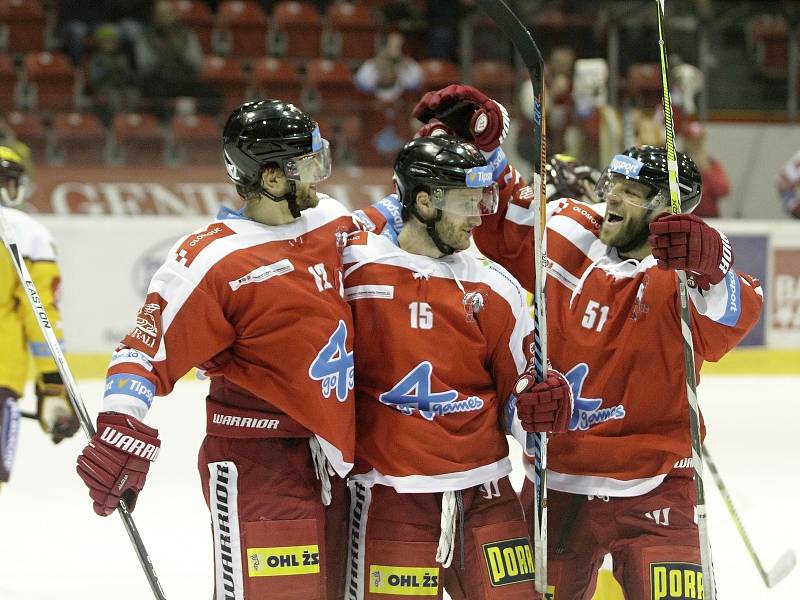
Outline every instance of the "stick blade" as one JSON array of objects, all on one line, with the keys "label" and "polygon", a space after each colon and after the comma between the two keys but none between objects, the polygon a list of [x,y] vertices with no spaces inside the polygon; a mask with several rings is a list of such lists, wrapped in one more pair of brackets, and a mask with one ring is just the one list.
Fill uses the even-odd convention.
[{"label": "stick blade", "polygon": [[796,555],[792,550],[788,550],[782,555],[774,566],[767,574],[766,584],[768,588],[772,588],[783,579],[792,571],[796,564]]}]

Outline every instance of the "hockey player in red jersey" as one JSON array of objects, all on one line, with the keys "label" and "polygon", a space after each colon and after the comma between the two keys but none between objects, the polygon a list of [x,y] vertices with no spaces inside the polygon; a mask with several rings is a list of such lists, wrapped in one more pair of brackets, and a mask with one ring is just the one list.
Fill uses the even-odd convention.
[{"label": "hockey player in red jersey", "polygon": [[[685,598],[703,598],[697,525],[694,519],[695,498],[682,344],[679,299],[674,269],[689,271],[693,337],[697,375],[704,360],[717,361],[736,345],[758,320],[763,298],[758,280],[733,270],[733,249],[725,236],[690,213],[700,201],[702,182],[694,161],[678,152],[682,214],[669,216],[668,172],[665,149],[639,145],[615,157],[597,187],[600,204],[590,205],[567,198],[548,204],[546,233],[547,255],[547,306],[550,361],[570,381],[575,403],[568,433],[551,437],[549,448],[548,580],[557,599],[574,600],[592,597],[598,569],[606,553],[613,555],[615,575],[628,598],[669,597],[667,585],[673,578],[684,584]],[[507,165],[498,213],[487,216],[475,230],[475,241],[484,254],[506,266],[529,290],[533,284],[533,192],[513,168]],[[526,481],[522,500],[527,512],[533,509],[533,485]],[[523,390],[518,399],[521,415],[532,396]],[[476,103],[468,91],[450,101]],[[434,109],[426,114],[431,119],[442,117]]]},{"label": "hockey player in red jersey", "polygon": [[78,473],[89,488],[96,513],[110,515],[122,497],[132,511],[160,445],[158,431],[142,422],[155,396],[167,396],[177,380],[195,366],[210,376],[210,391],[206,400],[207,432],[197,463],[211,517],[215,564],[215,598],[291,600],[341,598],[346,537],[346,491],[343,480],[354,462],[354,429],[352,319],[342,288],[342,255],[347,234],[355,228],[352,217],[339,202],[316,191],[316,186],[330,174],[330,152],[315,122],[293,105],[270,100],[244,104],[230,115],[223,132],[224,160],[230,177],[244,201],[242,210],[222,209],[217,220],[179,240],[153,278],[135,326],[114,353],[107,376],[103,410],[97,417],[97,433],[78,459]]},{"label": "hockey player in red jersey", "polygon": [[[733,251],[726,237],[690,213],[700,200],[702,186],[698,170],[689,157],[678,153],[682,214],[668,215],[668,174],[665,149],[640,145],[614,157],[597,191],[604,204],[590,206],[566,198],[549,207],[547,226],[547,274],[548,331],[552,364],[566,373],[576,400],[568,434],[552,438],[549,448],[549,580],[559,598],[580,599],[593,592],[598,569],[606,552],[613,556],[615,576],[630,599],[662,596],[671,577],[692,583],[685,597],[703,597],[697,525],[694,512],[695,499],[681,337],[680,307],[674,269],[689,271],[693,337],[697,374],[704,360],[716,361],[736,345],[757,322],[763,300],[759,281],[733,270]],[[523,245],[530,242],[530,206],[508,204],[475,240],[486,254],[500,259],[504,246],[518,236]],[[503,261],[521,277],[530,265],[519,254],[516,261]],[[532,507],[532,485],[527,481],[522,503]]]},{"label": "hockey player in red jersey", "polygon": [[[521,373],[527,373],[532,324],[524,291],[504,268],[467,252],[473,228],[496,209],[497,191],[490,166],[475,146],[447,136],[417,138],[402,149],[394,166],[403,224],[396,243],[386,236],[363,232],[352,237],[345,251],[345,294],[352,307],[356,333],[354,353],[356,366],[357,440],[356,465],[351,483],[350,562],[347,590],[351,600],[419,595],[441,598],[444,588],[454,599],[534,599],[533,560],[522,509],[507,477],[511,469],[503,423],[522,440],[525,433],[512,403],[507,402]],[[572,411],[569,384],[553,371],[546,389],[553,399],[535,405],[526,426],[549,431],[564,431]]]}]

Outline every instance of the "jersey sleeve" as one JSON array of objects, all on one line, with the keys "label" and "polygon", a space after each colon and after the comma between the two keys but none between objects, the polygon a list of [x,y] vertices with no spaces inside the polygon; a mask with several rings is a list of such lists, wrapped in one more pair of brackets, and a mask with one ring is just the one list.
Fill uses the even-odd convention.
[{"label": "jersey sleeve", "polygon": [[518,171],[511,165],[506,165],[497,178],[500,200],[498,210],[495,214],[483,216],[481,224],[473,230],[474,240],[479,250],[488,258],[503,265],[525,288],[532,291],[534,282],[533,223],[533,190]]},{"label": "jersey sleeve", "polygon": [[731,270],[722,281],[705,291],[690,287],[689,294],[692,305],[692,324],[693,340],[696,352],[705,360],[716,362],[737,345],[757,322],[760,316],[763,303],[763,292],[759,281],[749,275]]},{"label": "jersey sleeve", "polygon": [[135,327],[129,332],[113,355],[107,375],[103,410],[122,412],[142,419],[149,409],[154,396],[164,396],[171,392],[175,383],[193,367],[203,365],[230,347],[235,338],[234,328],[225,316],[223,302],[211,284],[209,274],[197,283],[179,272],[179,267],[172,254],[152,278],[144,304],[137,314]]},{"label": "jersey sleeve", "polygon": [[520,374],[526,370],[531,362],[531,351],[533,339],[533,321],[527,301],[527,295],[520,285],[512,279],[509,273],[497,265],[490,265],[491,268],[503,274],[511,284],[502,292],[509,308],[501,325],[502,331],[498,338],[498,342],[491,352],[491,369],[501,407],[501,422],[506,432],[514,437],[527,452],[527,434],[522,427],[516,411],[516,398],[514,394],[514,386]]}]

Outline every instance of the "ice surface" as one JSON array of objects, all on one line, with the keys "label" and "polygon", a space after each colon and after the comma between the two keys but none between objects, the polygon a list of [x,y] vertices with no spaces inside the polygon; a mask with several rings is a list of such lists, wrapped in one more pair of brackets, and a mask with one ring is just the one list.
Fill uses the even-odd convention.
[{"label": "ice surface", "polygon": [[[75,458],[86,441],[80,435],[55,447],[40,431],[35,421],[23,420],[19,451],[11,483],[0,489],[0,600],[146,600],[153,597],[118,515],[100,518],[93,513],[87,491],[73,469]],[[708,445],[732,496],[747,531],[767,570],[800,539],[800,521],[797,517],[797,500],[800,489],[800,443],[797,426],[800,421],[800,377],[705,377],[698,393],[709,426]],[[169,600],[212,598],[212,563],[209,524],[196,467],[197,449],[202,438],[205,418],[204,400],[206,383],[180,382],[171,396],[157,399],[146,422],[160,429],[163,446],[133,515]],[[772,591],[764,587],[710,477],[705,485],[719,599],[797,600],[800,596],[800,570],[796,569]],[[102,381],[81,381],[80,387],[92,417],[100,407]],[[517,487],[522,483],[522,473],[518,467],[511,478]],[[519,466],[519,454],[514,447],[515,464]],[[33,409],[28,401],[22,408]]]}]

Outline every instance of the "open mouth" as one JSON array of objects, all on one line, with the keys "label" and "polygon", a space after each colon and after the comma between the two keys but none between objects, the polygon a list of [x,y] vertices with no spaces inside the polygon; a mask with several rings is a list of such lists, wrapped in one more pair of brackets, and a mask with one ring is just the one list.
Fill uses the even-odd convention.
[{"label": "open mouth", "polygon": [[619,222],[623,220],[623,216],[617,214],[612,212],[608,212],[606,216],[605,221],[609,223],[615,223]]}]

